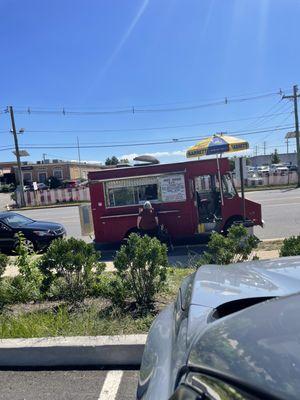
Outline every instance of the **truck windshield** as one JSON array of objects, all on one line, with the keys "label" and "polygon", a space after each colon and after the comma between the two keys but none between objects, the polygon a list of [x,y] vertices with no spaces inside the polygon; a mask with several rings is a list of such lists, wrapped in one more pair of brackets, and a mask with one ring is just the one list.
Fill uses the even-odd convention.
[{"label": "truck windshield", "polygon": [[230,174],[226,174],[222,176],[222,183],[224,195],[226,197],[231,198],[237,195],[236,190],[233,184],[232,178]]}]

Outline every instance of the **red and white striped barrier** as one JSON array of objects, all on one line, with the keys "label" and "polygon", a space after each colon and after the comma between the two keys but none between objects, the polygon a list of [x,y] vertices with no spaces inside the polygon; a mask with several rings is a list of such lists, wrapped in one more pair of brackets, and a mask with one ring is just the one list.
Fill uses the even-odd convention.
[{"label": "red and white striped barrier", "polygon": [[[25,198],[26,206],[34,206],[49,205],[65,203],[73,202],[90,201],[90,195],[89,188],[83,187],[78,188],[58,189],[39,190],[35,191],[29,191],[25,192]],[[20,192],[17,192],[16,199],[17,205],[21,205]]]}]

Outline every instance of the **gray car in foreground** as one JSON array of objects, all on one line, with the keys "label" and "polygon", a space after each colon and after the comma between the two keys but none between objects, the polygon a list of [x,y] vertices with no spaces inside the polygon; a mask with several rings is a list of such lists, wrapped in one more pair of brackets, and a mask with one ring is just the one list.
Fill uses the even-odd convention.
[{"label": "gray car in foreground", "polygon": [[141,366],[137,396],[138,400],[197,400],[208,399],[212,400],[275,399],[300,399],[300,293],[300,257],[289,257],[276,260],[258,261],[219,267],[214,265],[204,266],[183,281],[176,302],[167,307],[155,320],[149,332]]}]

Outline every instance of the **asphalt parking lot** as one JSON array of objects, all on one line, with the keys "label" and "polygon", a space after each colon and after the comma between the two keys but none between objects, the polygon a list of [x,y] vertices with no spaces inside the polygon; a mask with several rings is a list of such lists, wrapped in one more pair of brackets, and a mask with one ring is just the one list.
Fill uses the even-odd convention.
[{"label": "asphalt parking lot", "polygon": [[51,370],[43,371],[15,370],[13,371],[0,371],[0,400],[131,400],[135,399],[136,390],[138,378],[138,371],[132,370]]}]

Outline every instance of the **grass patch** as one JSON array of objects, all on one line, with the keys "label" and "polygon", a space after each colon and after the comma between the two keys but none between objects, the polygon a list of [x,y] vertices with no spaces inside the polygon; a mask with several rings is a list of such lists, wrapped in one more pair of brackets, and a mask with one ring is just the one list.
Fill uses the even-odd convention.
[{"label": "grass patch", "polygon": [[122,334],[145,333],[147,332],[154,318],[153,315],[135,319],[128,315],[122,315],[112,309],[99,311],[96,306],[90,306],[78,311],[69,311],[66,306],[59,306],[54,310],[30,312],[16,315],[3,315],[0,317],[1,331],[1,338],[22,338],[45,337],[60,336],[111,335]]},{"label": "grass patch", "polygon": [[175,299],[180,285],[183,279],[195,270],[189,269],[180,269],[168,268],[166,285],[156,297],[156,304],[155,312],[142,317],[136,316],[129,312],[125,313],[113,307],[106,302],[100,299],[96,299],[89,301],[80,307],[71,309],[62,303],[56,302],[48,302],[26,305],[22,304],[18,305],[0,315],[0,338],[25,338],[42,337],[65,336],[86,336],[130,334],[147,333],[151,324],[159,311]]}]

